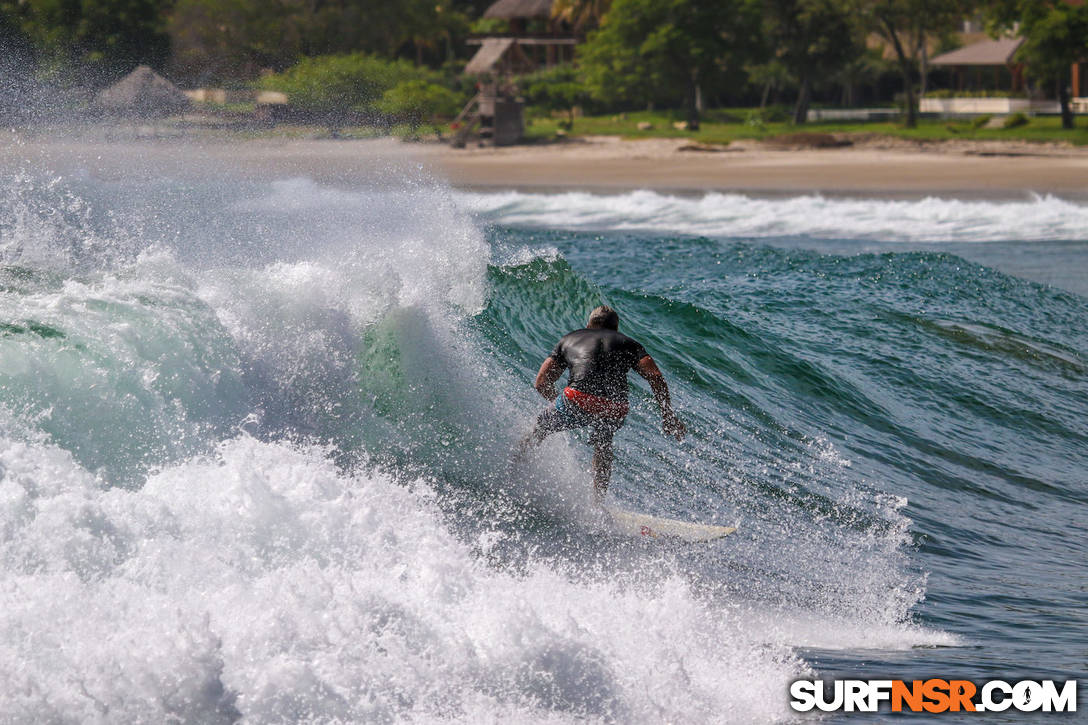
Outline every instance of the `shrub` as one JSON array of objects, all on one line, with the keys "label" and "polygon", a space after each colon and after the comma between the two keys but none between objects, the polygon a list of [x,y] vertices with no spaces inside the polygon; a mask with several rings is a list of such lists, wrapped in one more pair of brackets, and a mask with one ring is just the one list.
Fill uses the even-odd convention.
[{"label": "shrub", "polygon": [[744,123],[746,119],[740,117],[734,114],[721,110],[706,111],[703,116],[705,120],[716,123],[731,124],[737,124]]},{"label": "shrub", "polygon": [[762,131],[766,129],[766,120],[763,113],[759,110],[753,110],[748,113],[745,121],[745,125],[758,130]]},{"label": "shrub", "polygon": [[1006,118],[1003,124],[1004,129],[1011,129],[1024,126],[1030,123],[1030,119],[1023,113],[1019,112],[1011,115]]},{"label": "shrub", "polygon": [[976,117],[971,120],[971,125],[974,130],[980,129],[987,125],[992,119],[992,115],[988,114],[983,114],[983,115]]},{"label": "shrub", "polygon": [[350,111],[370,112],[374,110],[374,104],[388,90],[403,82],[411,80],[428,81],[437,75],[425,68],[418,68],[404,60],[392,61],[361,53],[304,58],[295,65],[282,72],[265,77],[260,82],[261,87],[286,93],[290,104],[304,110],[321,114],[345,114]]},{"label": "shrub", "polygon": [[465,100],[461,96],[450,89],[422,80],[408,80],[386,90],[379,101],[375,104],[375,108],[382,113],[403,121],[415,128],[426,123],[432,123],[453,118],[460,110]]},{"label": "shrub", "polygon": [[558,66],[521,77],[517,83],[523,96],[531,106],[547,112],[560,111],[566,113],[568,117],[566,125],[569,130],[574,124],[574,109],[591,101],[588,91],[582,82],[575,67],[568,64]]},{"label": "shrub", "polygon": [[967,98],[1016,98],[1027,97],[1025,92],[1014,92],[1006,90],[969,90],[955,91],[947,89],[939,89],[926,92],[925,97],[932,99]]},{"label": "shrub", "polygon": [[781,107],[775,106],[772,106],[761,109],[755,109],[749,112],[745,120],[745,125],[763,130],[768,123],[783,123],[789,118],[788,113]]},{"label": "shrub", "polygon": [[789,121],[792,117],[791,110],[783,106],[776,105],[766,107],[763,111],[763,117],[766,122],[771,123],[783,123]]}]

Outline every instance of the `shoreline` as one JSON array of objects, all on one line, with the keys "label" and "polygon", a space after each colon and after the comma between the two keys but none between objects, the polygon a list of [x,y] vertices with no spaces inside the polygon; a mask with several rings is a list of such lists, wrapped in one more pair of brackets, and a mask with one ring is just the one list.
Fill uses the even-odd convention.
[{"label": "shoreline", "polygon": [[838,198],[916,199],[934,197],[966,200],[1019,201],[1049,195],[1072,201],[1088,201],[1088,148],[992,141],[918,144],[876,138],[838,149],[774,148],[758,143],[736,143],[720,149],[694,145],[686,139],[623,140],[616,137],[588,137],[556,143],[493,148],[456,149],[434,142],[409,143],[390,138],[342,140],[275,137],[241,137],[189,133],[167,137],[94,138],[75,134],[48,136],[10,134],[0,148],[0,162],[8,169],[39,168],[54,173],[74,172],[105,180],[135,174],[150,177],[204,175],[213,170],[247,178],[308,177],[320,182],[390,186],[399,181],[409,184],[428,178],[468,191],[549,193],[580,192],[615,194],[639,190],[686,196],[725,193],[771,198],[817,195]]},{"label": "shoreline", "polygon": [[830,149],[775,149],[756,144],[714,152],[679,150],[686,142],[673,140],[632,141],[612,140],[564,143],[550,150],[527,147],[510,152],[505,149],[464,151],[430,149],[422,154],[458,188],[488,191],[511,189],[548,193],[560,191],[586,191],[594,193],[620,193],[642,189],[677,195],[696,195],[715,192],[774,198],[813,195],[841,198],[917,199],[935,197],[969,200],[1021,200],[1050,195],[1074,201],[1088,201],[1088,153],[1076,148],[1049,147],[1033,149],[1017,143],[1001,145],[990,142],[940,147],[933,145],[912,148],[905,144],[874,147],[863,145]]},{"label": "shoreline", "polygon": [[930,198],[966,202],[1020,202],[1049,197],[1075,203],[1088,202],[1088,191],[1081,193],[1038,192],[1031,190],[948,190],[934,191],[899,189],[868,189],[861,191],[846,189],[776,189],[668,187],[588,185],[544,185],[454,184],[450,187],[458,191],[486,194],[509,192],[528,194],[558,195],[569,193],[584,193],[599,196],[618,196],[638,191],[646,191],[666,196],[682,198],[699,198],[709,194],[736,195],[754,199],[781,200],[809,196],[840,200],[918,201]]}]

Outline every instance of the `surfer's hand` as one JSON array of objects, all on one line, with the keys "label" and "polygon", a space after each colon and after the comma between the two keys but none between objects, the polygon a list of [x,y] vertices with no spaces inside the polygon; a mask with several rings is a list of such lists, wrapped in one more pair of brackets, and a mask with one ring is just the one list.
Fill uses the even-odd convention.
[{"label": "surfer's hand", "polygon": [[662,426],[663,432],[667,435],[673,436],[678,442],[682,441],[686,433],[686,427],[680,419],[675,414],[670,412],[663,417]]}]

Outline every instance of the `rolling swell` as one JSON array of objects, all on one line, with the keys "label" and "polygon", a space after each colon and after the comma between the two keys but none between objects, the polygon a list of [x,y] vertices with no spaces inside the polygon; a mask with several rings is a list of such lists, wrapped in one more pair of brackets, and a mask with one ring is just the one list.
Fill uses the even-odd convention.
[{"label": "rolling swell", "polygon": [[[960,667],[966,672],[1033,671],[1032,637],[1053,638],[1047,624],[1026,614],[1043,608],[1076,606],[1084,596],[1070,581],[1069,563],[1085,553],[1079,512],[1085,501],[1084,479],[1088,404],[1086,299],[1060,288],[1032,283],[943,251],[889,251],[842,254],[769,245],[728,239],[647,239],[631,233],[535,232],[533,240],[553,245],[573,268],[601,285],[602,296],[630,315],[627,328],[664,361],[663,367],[683,384],[685,415],[693,421],[700,465],[685,471],[705,489],[717,487],[732,505],[757,519],[766,504],[812,519],[879,531],[888,521],[867,505],[849,506],[850,491],[882,491],[905,497],[920,554],[930,574],[926,600],[916,610],[925,621],[1000,634],[1016,645]],[[818,457],[811,445],[827,436],[850,466],[835,472],[814,468],[799,476],[782,473],[784,461],[800,468]],[[761,586],[781,575],[802,581],[812,573],[795,571],[786,558],[760,560]],[[1075,676],[1075,653],[1059,647],[1041,667]],[[759,523],[789,537],[789,514],[778,513],[777,521]],[[1007,582],[1008,590],[996,595],[989,575]],[[632,447],[639,452],[653,443],[645,438]]]}]

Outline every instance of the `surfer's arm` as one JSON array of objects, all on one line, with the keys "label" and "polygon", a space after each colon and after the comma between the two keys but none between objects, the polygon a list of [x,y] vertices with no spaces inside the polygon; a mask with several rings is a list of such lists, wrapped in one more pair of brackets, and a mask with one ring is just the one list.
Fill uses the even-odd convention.
[{"label": "surfer's arm", "polygon": [[664,432],[675,437],[678,441],[682,440],[686,432],[686,428],[672,410],[668,386],[663,375],[652,358],[648,354],[639,360],[636,366],[637,373],[649,382],[662,417],[662,427]]},{"label": "surfer's arm", "polygon": [[534,388],[546,399],[550,401],[555,400],[558,394],[555,388],[555,384],[562,375],[565,369],[563,365],[553,357],[549,356],[542,364],[534,382]]}]

